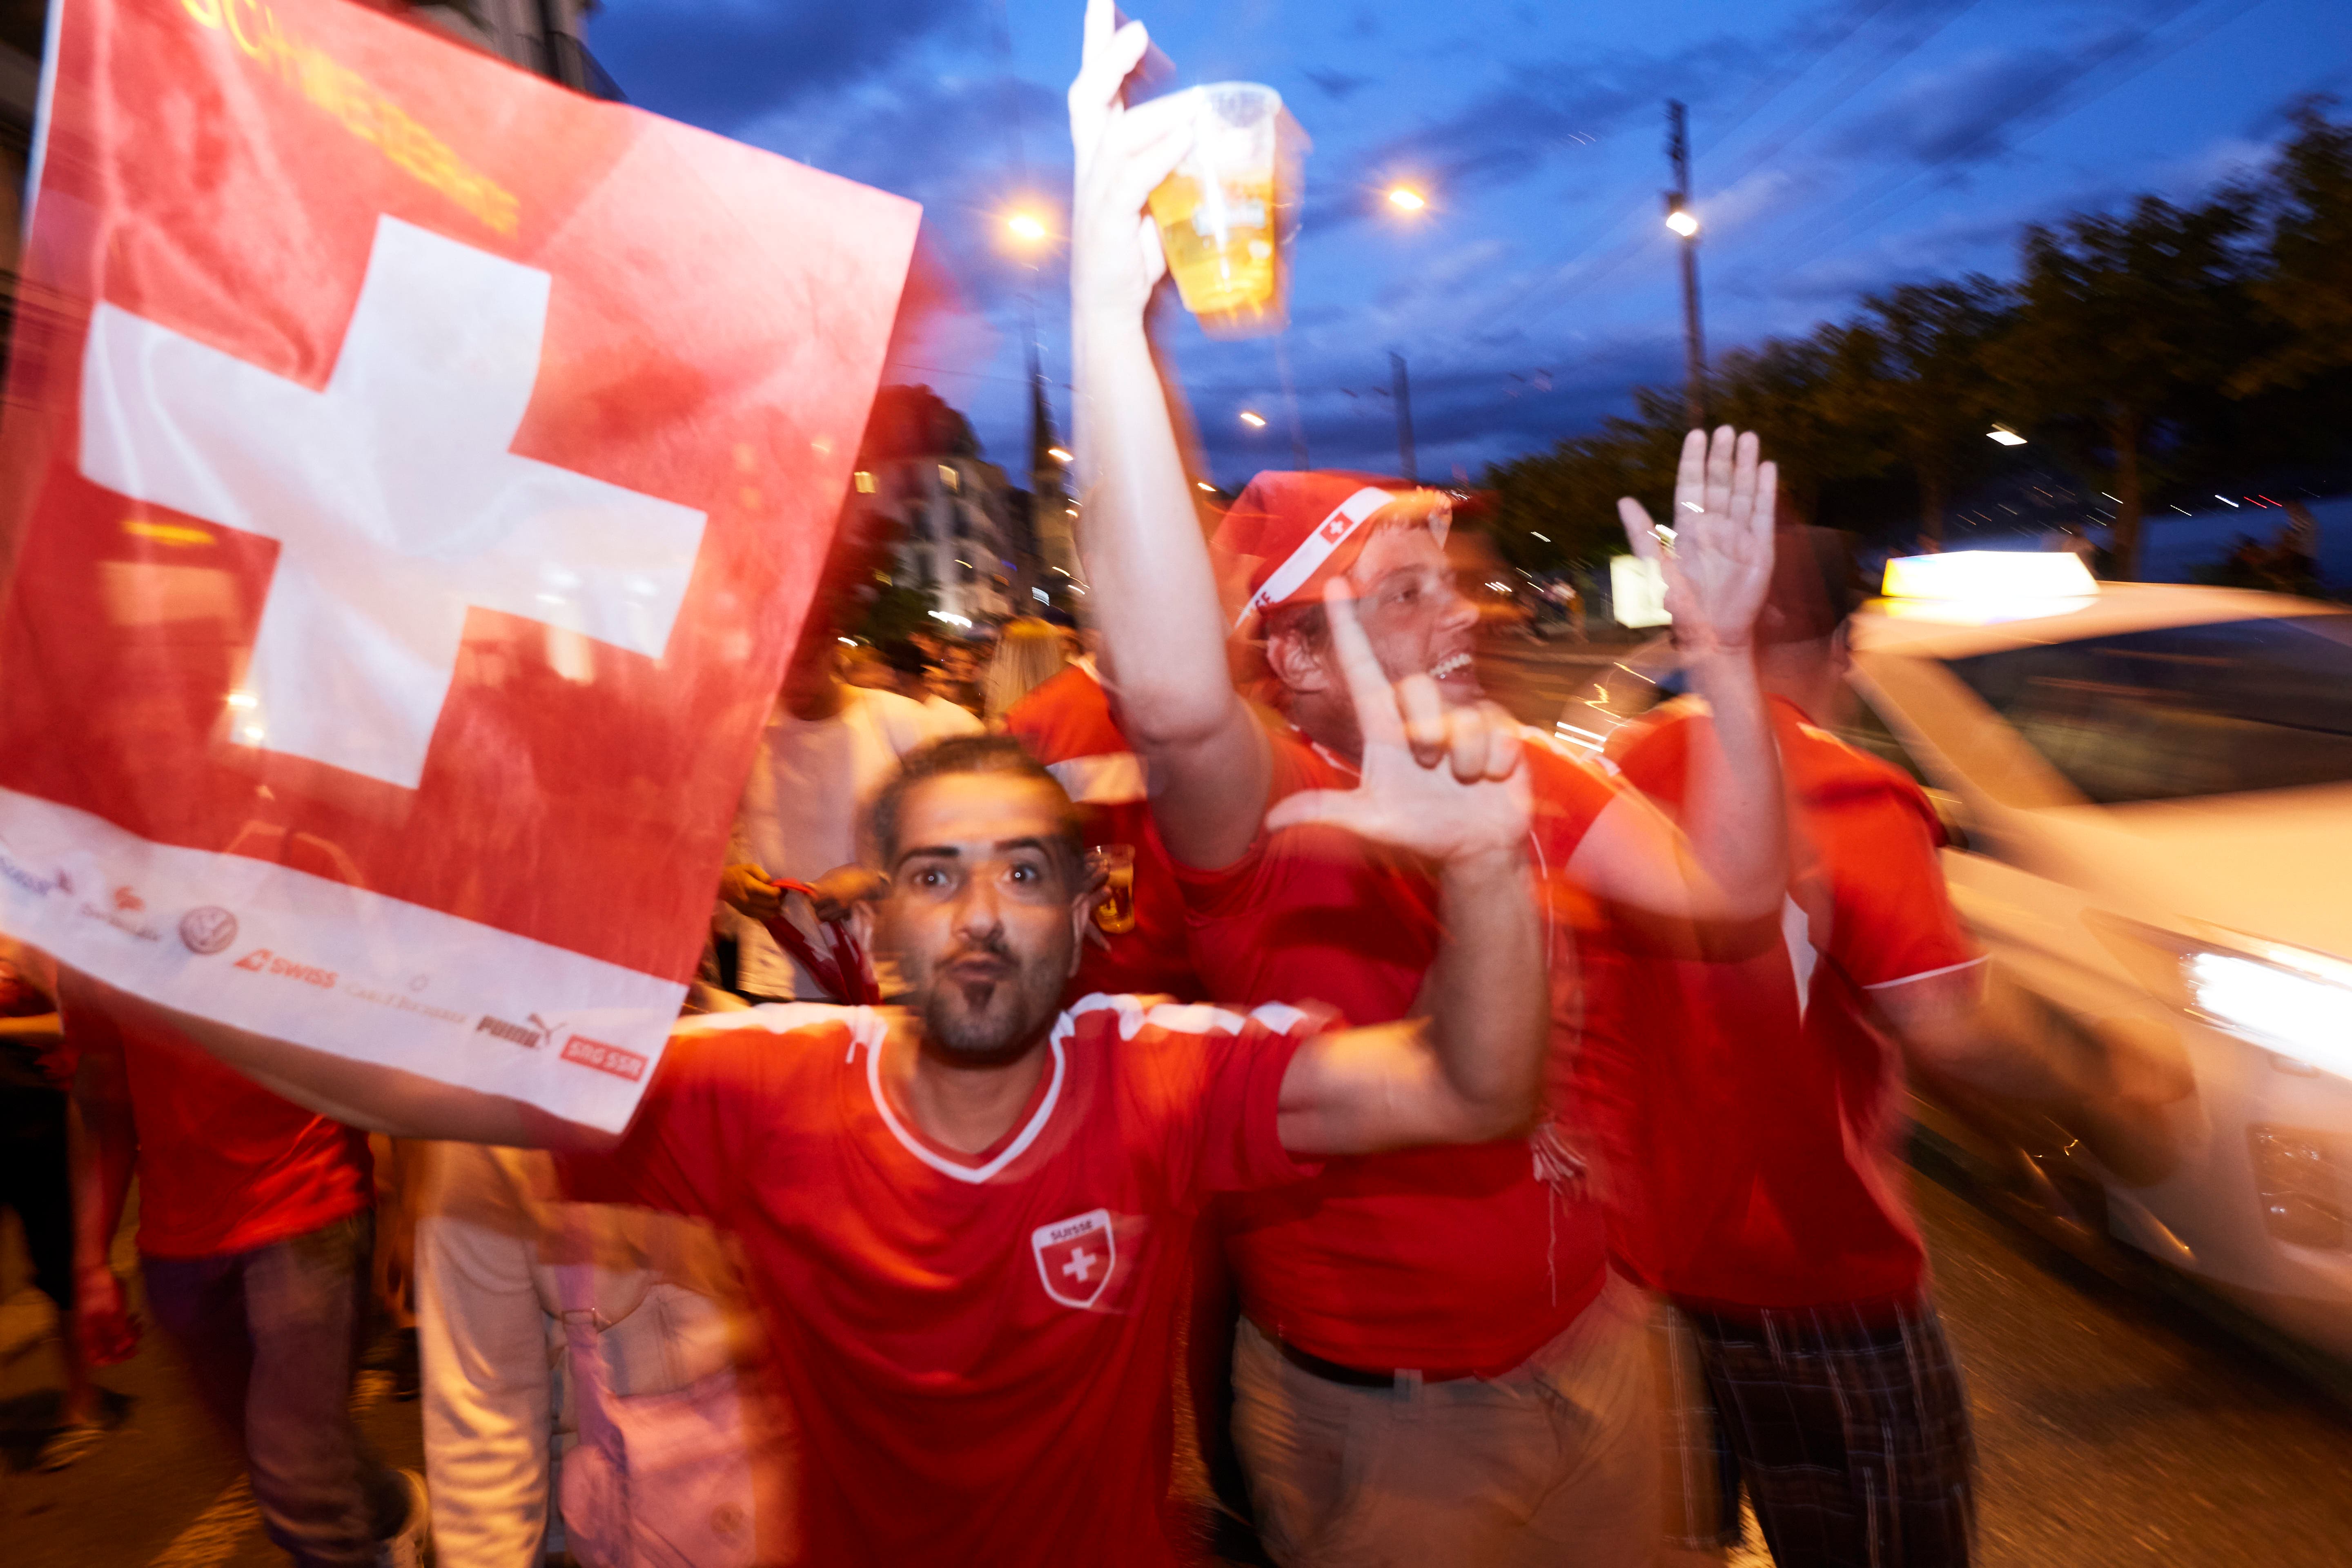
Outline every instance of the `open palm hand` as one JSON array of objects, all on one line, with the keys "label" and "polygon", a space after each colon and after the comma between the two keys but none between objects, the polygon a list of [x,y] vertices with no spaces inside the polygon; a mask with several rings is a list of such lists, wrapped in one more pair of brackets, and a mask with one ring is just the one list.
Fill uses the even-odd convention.
[{"label": "open palm hand", "polygon": [[1739,434],[1727,424],[1709,437],[1702,429],[1690,432],[1682,449],[1675,487],[1671,544],[1666,542],[1644,508],[1632,498],[1621,499],[1618,509],[1634,553],[1663,569],[1666,605],[1678,646],[1691,658],[1749,647],[1755,620],[1771,582],[1777,465],[1759,461],[1759,439],[1753,432]]}]

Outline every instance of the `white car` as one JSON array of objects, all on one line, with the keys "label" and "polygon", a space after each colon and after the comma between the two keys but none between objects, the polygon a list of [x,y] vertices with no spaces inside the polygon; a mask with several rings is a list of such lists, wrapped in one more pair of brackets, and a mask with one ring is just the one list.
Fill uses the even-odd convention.
[{"label": "white car", "polygon": [[[2102,1166],[2060,1129],[1995,1152],[2049,1205],[2185,1273],[2278,1330],[2336,1358],[2352,1359],[2352,612],[2283,595],[2201,587],[2093,584],[2067,556],[1964,557],[1908,584],[1936,595],[1873,600],[1851,627],[1860,716],[1845,738],[1905,767],[1927,786],[1954,838],[1944,858],[1954,901],[2005,974],[2077,1027],[2177,1040],[2194,1069],[2199,1093],[2177,1110],[2177,1165],[2147,1185]],[[1591,745],[1672,686],[1672,650],[1661,642],[1611,668],[1560,721],[1561,739]]]}]

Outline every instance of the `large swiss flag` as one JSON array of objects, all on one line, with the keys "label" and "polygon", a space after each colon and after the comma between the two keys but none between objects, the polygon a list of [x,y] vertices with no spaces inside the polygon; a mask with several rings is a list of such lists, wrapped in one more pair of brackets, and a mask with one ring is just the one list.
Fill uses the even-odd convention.
[{"label": "large swiss flag", "polygon": [[168,1005],[353,1058],[529,1100],[569,1119],[617,1128],[649,1076],[703,938],[734,801],[846,489],[918,228],[912,204],[625,107],[591,101],[404,23],[339,0],[55,0],[33,210],[0,444],[0,521],[12,559],[0,626],[0,929],[110,983]]}]

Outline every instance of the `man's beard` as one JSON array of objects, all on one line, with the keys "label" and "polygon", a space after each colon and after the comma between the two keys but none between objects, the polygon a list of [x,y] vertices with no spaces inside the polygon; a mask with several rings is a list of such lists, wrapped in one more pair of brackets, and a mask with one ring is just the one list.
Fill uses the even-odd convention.
[{"label": "man's beard", "polygon": [[[1022,963],[999,941],[956,950],[932,972],[920,1004],[926,1047],[962,1063],[977,1065],[1019,1058],[1034,1044],[1035,1037],[1056,1014],[1062,988],[1058,969],[1050,962]],[[1003,973],[985,979],[964,978],[950,973],[952,964],[978,954],[997,958],[1006,966]]]}]

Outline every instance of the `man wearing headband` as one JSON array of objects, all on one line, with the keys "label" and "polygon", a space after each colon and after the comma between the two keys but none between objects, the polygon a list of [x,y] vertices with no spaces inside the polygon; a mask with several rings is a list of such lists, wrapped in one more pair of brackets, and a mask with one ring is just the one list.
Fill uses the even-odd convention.
[{"label": "man wearing headband", "polygon": [[[1262,474],[1204,546],[1171,413],[1142,321],[1164,266],[1143,200],[1185,151],[1186,122],[1166,100],[1124,109],[1121,87],[1147,47],[1139,25],[1114,31],[1108,0],[1089,5],[1087,62],[1069,93],[1078,165],[1072,258],[1078,467],[1087,483],[1080,538],[1110,677],[1118,682],[1160,831],[1186,891],[1194,956],[1210,991],[1243,996],[1313,994],[1359,1023],[1409,1012],[1442,934],[1426,870],[1325,826],[1322,805],[1354,778],[1360,744],[1329,643],[1327,600],[1351,596],[1382,669],[1420,694],[1405,714],[1414,746],[1469,778],[1525,770],[1536,804],[1527,851],[1545,900],[1555,994],[1551,1047],[1556,1086],[1582,1026],[1565,903],[1583,893],[1674,920],[1755,921],[1776,910],[1785,880],[1780,779],[1748,636],[1769,573],[1772,475],[1750,437],[1692,435],[1682,458],[1672,556],[1637,504],[1622,503],[1634,547],[1664,566],[1679,641],[1718,719],[1695,762],[1688,844],[1648,805],[1524,732],[1482,699],[1472,658],[1475,610],[1457,593],[1443,546],[1451,518],[1444,496],[1364,475]],[[1600,1206],[1585,1180],[1572,1112],[1558,1100],[1530,1135],[1462,1149],[1332,1162],[1314,1182],[1232,1205],[1227,1235],[1244,1312],[1235,1348],[1236,1432],[1266,1542],[1284,1563],[1642,1563],[1656,1547],[1656,1473],[1643,1298],[1607,1266]],[[1227,679],[1229,636],[1250,644],[1280,710],[1270,721],[1251,710]],[[1264,826],[1276,801],[1293,828]]]}]

